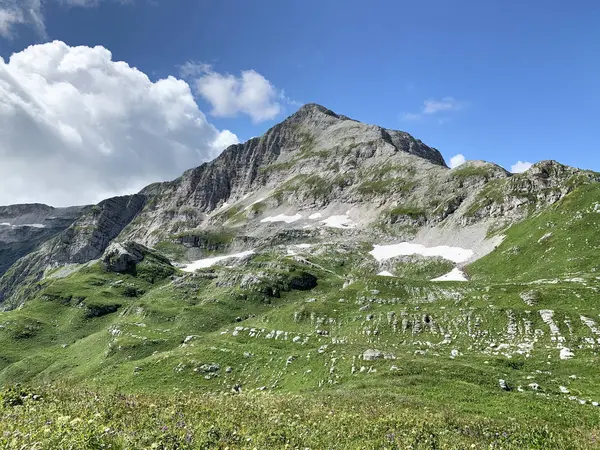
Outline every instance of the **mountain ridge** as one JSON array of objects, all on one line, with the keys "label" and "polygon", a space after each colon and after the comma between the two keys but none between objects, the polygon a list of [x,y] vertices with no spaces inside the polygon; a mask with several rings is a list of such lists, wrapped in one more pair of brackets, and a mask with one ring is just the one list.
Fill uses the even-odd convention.
[{"label": "mountain ridge", "polygon": [[[150,247],[161,247],[185,262],[213,247],[211,232],[231,236],[217,249],[246,250],[255,245],[264,245],[271,239],[344,239],[344,234],[374,242],[380,239],[414,241],[423,244],[443,245],[453,243],[473,247],[477,256],[483,256],[495,246],[487,239],[490,229],[501,229],[526,217],[532,208],[543,208],[559,200],[581,183],[600,180],[599,175],[548,161],[539,162],[524,174],[512,174],[496,164],[483,161],[470,161],[453,169],[448,168],[440,152],[404,132],[361,123],[316,104],[307,104],[259,137],[229,147],[214,160],[188,170],[175,180],[150,184],[137,194],[111,198],[85,210],[65,229],[11,261],[0,281],[0,305],[19,305],[35,288],[35,283],[49,271],[68,264],[82,264],[100,258],[112,241],[135,241]],[[350,225],[344,229],[317,225],[308,217],[314,215],[345,217]],[[302,218],[287,224],[270,218],[297,216]]]}]

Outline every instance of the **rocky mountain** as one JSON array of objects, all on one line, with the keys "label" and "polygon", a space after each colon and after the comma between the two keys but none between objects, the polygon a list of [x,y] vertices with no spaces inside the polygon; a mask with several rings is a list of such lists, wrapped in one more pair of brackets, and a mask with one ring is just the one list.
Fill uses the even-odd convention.
[{"label": "rocky mountain", "polygon": [[598,174],[568,167],[552,161],[541,162],[523,174],[513,175],[495,164],[474,160],[454,169],[448,168],[439,152],[406,133],[361,123],[314,104],[308,104],[260,137],[228,148],[215,160],[188,171],[175,181],[150,185],[135,195],[109,199],[93,207],[58,210],[40,205],[0,208],[0,220],[10,224],[0,229],[2,240],[12,246],[1,255],[0,302],[5,308],[19,305],[35,290],[37,282],[49,271],[66,265],[81,264],[100,258],[112,241],[133,241],[162,251],[176,262],[188,262],[209,251],[242,251],[276,243],[300,243],[306,240],[328,242],[345,240],[376,242],[408,241],[427,246],[450,245],[472,249],[475,259],[488,253],[499,243],[500,230],[558,201],[581,184],[600,179]]},{"label": "rocky mountain", "polygon": [[77,219],[87,212],[91,207],[55,208],[40,204],[24,204],[0,207],[0,276],[4,274],[8,268],[20,258],[33,251],[36,247],[67,229]]},{"label": "rocky mountain", "polygon": [[[97,398],[87,389],[106,390],[123,413],[95,414],[82,423],[79,409],[65,391],[32,395],[0,390],[0,413],[12,420],[25,410],[41,421],[29,439],[33,443],[56,418],[57,437],[69,430],[80,447],[96,444],[83,429],[95,428],[118,448],[127,447],[114,415],[127,421],[143,401],[161,437],[156,441],[140,437],[147,448],[303,447],[293,436],[310,436],[318,413],[339,438],[351,417],[374,438],[368,448],[534,448],[593,448],[600,425],[600,389],[596,369],[600,352],[600,259],[600,174],[544,160],[521,174],[511,174],[495,164],[475,160],[450,170],[438,151],[405,133],[357,122],[317,105],[307,105],[259,138],[229,148],[213,161],[190,170],[171,182],[154,184],[133,195],[112,198],[90,207],[61,210],[35,204],[0,208],[0,252],[5,272],[0,279],[0,384],[85,384],[79,401],[97,408]],[[210,432],[197,433],[190,447],[190,427],[185,398],[209,405],[202,421],[210,424]],[[175,399],[166,416],[159,416],[152,393]],[[239,423],[247,418],[261,426],[256,442]],[[273,403],[286,398],[290,417],[273,413]],[[298,404],[314,405],[300,426]],[[362,405],[379,405],[388,411],[385,418]],[[140,397],[114,395],[114,389],[145,394]],[[352,448],[357,445],[350,434],[339,448]],[[229,408],[215,426],[215,410]],[[0,438],[9,445],[16,429]],[[265,434],[261,421],[274,426]],[[401,407],[405,413],[388,420]]]}]

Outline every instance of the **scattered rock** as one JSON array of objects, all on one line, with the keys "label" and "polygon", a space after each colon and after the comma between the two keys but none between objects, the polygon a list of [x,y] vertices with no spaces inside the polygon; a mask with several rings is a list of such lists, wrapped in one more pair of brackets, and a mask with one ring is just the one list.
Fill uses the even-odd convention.
[{"label": "scattered rock", "polygon": [[560,351],[560,352],[559,356],[561,360],[566,360],[570,359],[575,356],[573,352],[568,348],[562,348]]},{"label": "scattered rock", "polygon": [[220,369],[220,365],[215,363],[210,363],[212,364],[204,364],[194,369],[194,371],[204,373],[215,373],[219,371]]},{"label": "scattered rock", "polygon": [[369,349],[362,353],[362,359],[366,361],[371,361],[384,358],[384,353],[380,351],[372,349]]}]

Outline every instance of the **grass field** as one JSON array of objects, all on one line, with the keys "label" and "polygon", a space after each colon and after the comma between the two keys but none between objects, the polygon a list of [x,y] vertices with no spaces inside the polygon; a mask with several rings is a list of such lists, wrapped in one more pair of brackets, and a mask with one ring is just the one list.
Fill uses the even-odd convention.
[{"label": "grass field", "polygon": [[374,276],[378,269],[367,243],[336,243],[295,250],[291,256],[284,245],[262,250],[249,259],[185,274],[158,260],[148,259],[132,274],[109,273],[97,262],[66,277],[44,279],[36,296],[16,310],[0,313],[0,385],[4,385],[0,418],[1,448],[402,448],[597,448],[600,430],[598,367],[600,286],[597,276],[597,188],[583,186],[549,209],[503,232],[507,237],[496,251],[466,268],[473,281],[433,283],[426,278],[449,269],[442,263],[422,264],[415,271],[404,263],[395,265],[404,278]]}]

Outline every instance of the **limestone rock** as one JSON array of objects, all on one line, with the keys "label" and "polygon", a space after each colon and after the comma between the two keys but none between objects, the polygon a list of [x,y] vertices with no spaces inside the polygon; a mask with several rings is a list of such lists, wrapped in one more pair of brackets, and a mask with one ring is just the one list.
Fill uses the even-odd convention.
[{"label": "limestone rock", "polygon": [[105,269],[112,272],[127,273],[135,270],[136,265],[144,259],[144,248],[139,244],[132,242],[122,244],[120,243],[114,243],[109,246],[102,257],[102,261]]}]

